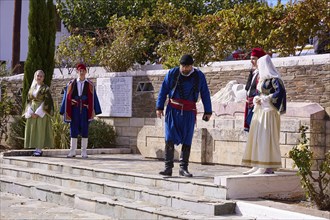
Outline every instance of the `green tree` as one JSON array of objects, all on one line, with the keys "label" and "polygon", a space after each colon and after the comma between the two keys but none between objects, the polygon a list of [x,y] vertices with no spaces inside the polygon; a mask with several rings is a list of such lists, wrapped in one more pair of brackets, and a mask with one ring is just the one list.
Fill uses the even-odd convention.
[{"label": "green tree", "polygon": [[62,72],[63,68],[67,68],[69,75],[73,70],[75,68],[76,64],[80,62],[84,62],[88,66],[92,66],[97,64],[97,57],[95,56],[95,52],[97,49],[96,41],[93,37],[78,35],[71,35],[61,41],[56,50],[55,58],[56,66]]},{"label": "green tree", "polygon": [[[137,62],[142,64],[148,60],[153,62],[160,59],[165,68],[169,68],[177,65],[180,56],[184,53],[189,53],[193,55],[197,65],[226,59],[234,51],[238,49],[248,52],[254,47],[262,47],[269,52],[278,52],[280,56],[295,55],[298,46],[304,46],[308,38],[317,35],[330,32],[327,0],[307,0],[291,5],[282,5],[279,0],[275,7],[270,7],[265,1],[245,0],[216,0],[212,1],[196,0],[189,1],[175,0],[168,1],[162,0],[153,0],[147,1],[141,0],[113,1],[117,10],[109,14],[115,13],[116,15],[111,17],[108,27],[104,27],[87,32],[95,38],[95,49],[100,64],[113,71],[125,71]],[[86,36],[86,33],[81,33],[81,36]],[[76,0],[67,0],[72,2]]]},{"label": "green tree", "polygon": [[97,29],[101,29],[106,27],[112,15],[117,14],[117,0],[56,0],[57,4],[56,7],[59,14],[64,24],[68,29],[72,33],[81,33],[89,31],[93,31]]},{"label": "green tree", "polygon": [[109,24],[109,28],[102,37],[103,41],[102,45],[99,46],[96,53],[101,65],[102,65],[109,71],[125,71],[133,66],[136,62],[143,63],[147,58],[147,50],[149,46],[149,39],[145,36],[150,36],[150,29],[148,24],[146,20],[134,18],[126,19],[125,17],[117,18],[117,16],[113,16]]},{"label": "green tree", "polygon": [[[118,17],[126,16],[127,18],[132,17],[138,17],[140,18],[147,14],[151,16],[157,4],[161,3],[161,4],[165,3],[169,4],[178,9],[184,8],[193,15],[198,15],[213,14],[220,10],[231,8],[238,4],[241,4],[258,2],[261,0],[166,0],[120,0],[56,0],[57,4],[57,10],[64,24],[71,33],[80,34],[85,33],[93,34],[96,29],[105,29],[111,17],[115,15]],[[174,15],[174,11],[169,11],[172,15]]]},{"label": "green tree", "polygon": [[45,34],[46,48],[46,54],[45,59],[43,65],[43,70],[45,73],[45,83],[50,86],[54,70],[55,64],[54,56],[55,54],[55,50],[56,30],[56,16],[55,12],[56,8],[52,0],[47,0],[48,23],[48,28],[45,30],[47,30]]},{"label": "green tree", "polygon": [[10,98],[7,93],[7,89],[5,85],[1,85],[0,87],[1,91],[0,112],[0,144],[2,139],[3,139],[6,141],[8,137],[7,127],[9,122],[10,116],[11,112],[12,113],[14,105],[13,101]]},{"label": "green tree", "polygon": [[40,69],[45,72],[45,84],[50,86],[53,73],[54,65],[55,37],[56,32],[55,25],[55,21],[54,6],[51,0],[37,0],[33,1],[30,1],[30,9],[28,21],[29,34],[28,45],[28,53],[24,68],[23,93],[23,103],[25,103],[27,94],[30,86],[33,80],[34,74],[36,70]]},{"label": "green tree", "polygon": [[280,52],[282,56],[294,55],[296,54],[297,46],[301,46],[300,51],[304,50],[304,46],[308,43],[308,38],[313,37],[318,35],[321,38],[330,40],[330,27],[329,6],[328,0],[305,0],[296,4],[287,6],[284,16],[280,16],[275,22],[274,20],[275,27],[271,31],[269,37],[269,41],[273,43],[273,48],[275,48]]}]

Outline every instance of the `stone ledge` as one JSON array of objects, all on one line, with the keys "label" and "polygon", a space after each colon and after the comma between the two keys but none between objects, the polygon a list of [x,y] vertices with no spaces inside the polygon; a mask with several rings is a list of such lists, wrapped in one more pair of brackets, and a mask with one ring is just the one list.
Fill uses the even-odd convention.
[{"label": "stone ledge", "polygon": [[227,188],[227,199],[234,199],[257,198],[286,199],[299,199],[304,198],[304,193],[301,187],[299,175],[298,177],[295,172],[275,172],[275,174],[251,175],[222,176],[218,176],[214,177],[214,183],[220,186]]},{"label": "stone ledge", "polygon": [[[257,216],[261,219],[297,219],[322,220],[326,220],[326,218],[310,215],[308,215],[313,213],[304,214],[306,213],[299,213],[291,211],[285,210],[284,211],[282,206],[281,209],[269,206],[274,204],[275,203],[263,204],[262,202],[260,203],[264,205],[254,204],[252,204],[251,201],[236,201],[236,213],[240,214],[244,216]],[[311,212],[314,210],[309,210],[307,211]]]},{"label": "stone ledge", "polygon": [[[87,154],[91,155],[96,154],[130,154],[132,149],[128,148],[100,148],[98,149],[87,149]],[[26,150],[22,149],[24,150],[13,150],[5,152],[2,152],[3,156],[32,156],[34,150]],[[70,149],[44,149],[43,151],[42,149],[43,155],[41,156],[50,156],[67,155],[69,150]],[[76,152],[77,156],[81,154],[81,150],[77,148]]]},{"label": "stone ledge", "polygon": [[298,117],[316,119],[324,119],[325,117],[325,111],[323,107],[322,107],[317,103],[294,102],[293,102],[288,102],[287,105],[287,110],[285,114],[282,116],[287,117],[293,117],[297,118]]}]

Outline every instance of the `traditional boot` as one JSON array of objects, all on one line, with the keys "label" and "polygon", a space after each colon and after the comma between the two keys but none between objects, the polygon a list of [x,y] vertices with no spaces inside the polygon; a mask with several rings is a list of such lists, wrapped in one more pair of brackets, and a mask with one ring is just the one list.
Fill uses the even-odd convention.
[{"label": "traditional boot", "polygon": [[258,170],[258,167],[253,167],[249,170],[242,173],[245,175],[247,175],[252,173]]},{"label": "traditional boot", "polygon": [[182,146],[180,158],[180,166],[179,175],[181,176],[190,177],[194,176],[188,171],[188,166],[190,154],[191,147],[192,146],[183,144]]},{"label": "traditional boot", "polygon": [[259,168],[254,172],[249,175],[256,175],[265,174],[266,170],[266,168]]},{"label": "traditional boot", "polygon": [[77,142],[77,138],[71,138],[70,145],[70,150],[68,155],[66,156],[69,158],[75,157],[76,156]]},{"label": "traditional boot", "polygon": [[274,174],[274,172],[273,168],[267,168],[265,172],[265,174]]},{"label": "traditional boot", "polygon": [[173,163],[174,155],[174,146],[173,142],[166,142],[165,149],[165,170],[158,173],[161,175],[168,176],[172,176],[172,169],[174,165]]},{"label": "traditional boot", "polygon": [[87,151],[88,142],[88,138],[82,138],[81,141],[81,154],[82,158],[88,158]]}]

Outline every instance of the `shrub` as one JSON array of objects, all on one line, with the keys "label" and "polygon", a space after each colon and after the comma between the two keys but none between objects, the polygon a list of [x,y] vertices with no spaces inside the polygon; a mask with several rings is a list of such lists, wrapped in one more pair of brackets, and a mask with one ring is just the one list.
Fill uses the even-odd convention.
[{"label": "shrub", "polygon": [[10,145],[12,149],[20,149],[24,148],[24,144],[25,128],[26,119],[24,117],[18,116],[13,116],[13,120],[14,119],[10,126],[9,136],[8,140],[8,144]]},{"label": "shrub", "polygon": [[7,127],[9,121],[10,115],[10,114],[12,111],[14,105],[10,98],[7,96],[6,87],[3,87],[1,93],[0,93],[2,97],[1,96],[0,107],[0,144],[2,139],[7,140],[8,136]]},{"label": "shrub", "polygon": [[299,130],[301,134],[301,137],[298,145],[292,148],[289,153],[289,157],[293,159],[294,163],[294,168],[295,166],[299,169],[297,175],[299,175],[301,179],[302,188],[305,190],[306,196],[316,203],[318,209],[323,210],[330,210],[330,192],[329,188],[330,176],[330,150],[326,153],[324,161],[320,164],[317,177],[313,176],[312,168],[313,160],[313,153],[310,148],[308,144],[309,139],[306,136],[306,130],[309,128],[306,126],[301,126]]},{"label": "shrub", "polygon": [[88,145],[89,148],[110,148],[115,146],[116,140],[116,133],[113,127],[102,120],[95,120],[91,122],[89,126]]},{"label": "shrub", "polygon": [[117,19],[117,16],[113,16],[110,21],[108,27],[107,31],[100,33],[100,39],[103,45],[98,48],[96,52],[96,56],[100,62],[100,64],[104,66],[107,71],[119,72],[123,72],[133,67],[136,62],[140,63],[144,60],[150,43],[148,38],[150,30],[148,24],[145,20],[137,19],[135,18],[127,19],[123,17]]},{"label": "shrub", "polygon": [[63,119],[63,118],[59,113],[58,103],[54,103],[55,111],[54,110],[54,115],[52,118],[52,123],[54,140],[54,144],[55,148],[65,149],[69,148],[70,140],[70,132],[69,128],[70,126],[69,124],[64,122]]}]

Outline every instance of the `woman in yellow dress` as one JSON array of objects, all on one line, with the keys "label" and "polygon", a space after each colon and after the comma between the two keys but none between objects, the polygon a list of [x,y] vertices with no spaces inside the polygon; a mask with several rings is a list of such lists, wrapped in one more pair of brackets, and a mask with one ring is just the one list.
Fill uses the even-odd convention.
[{"label": "woman in yellow dress", "polygon": [[243,174],[250,174],[254,175],[259,174],[269,174],[273,173],[273,168],[281,168],[281,156],[279,143],[280,133],[280,115],[286,112],[286,93],[284,85],[280,75],[273,64],[269,55],[265,55],[258,59],[257,64],[259,71],[259,79],[257,87],[258,95],[254,97],[253,102],[255,106],[245,151],[242,161],[242,165],[252,166],[253,168]]},{"label": "woman in yellow dress", "polygon": [[54,143],[53,134],[51,118],[54,112],[54,107],[52,98],[49,87],[44,84],[45,73],[41,70],[37,70],[34,75],[34,79],[32,83],[28,93],[27,98],[26,108],[23,115],[26,119],[25,133],[24,148],[37,148],[34,152],[34,156],[41,156],[42,154],[41,148],[54,148]]}]

